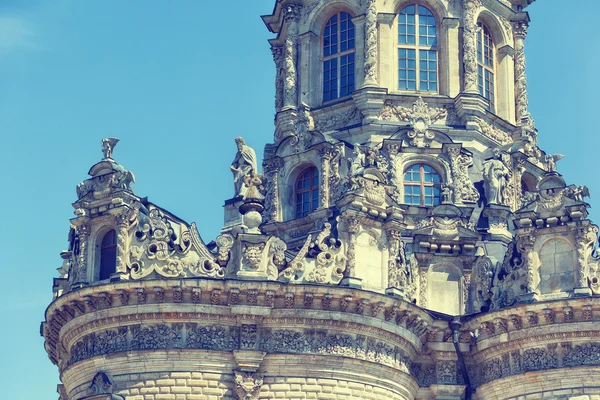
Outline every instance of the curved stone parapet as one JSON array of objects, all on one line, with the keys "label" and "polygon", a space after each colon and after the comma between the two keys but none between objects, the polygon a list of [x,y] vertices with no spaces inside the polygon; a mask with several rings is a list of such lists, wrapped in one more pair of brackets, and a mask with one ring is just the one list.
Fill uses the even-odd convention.
[{"label": "curved stone parapet", "polygon": [[[69,398],[77,399],[84,393],[94,375],[100,371],[111,375],[120,395],[149,393],[144,376],[155,376],[163,382],[175,382],[169,393],[183,390],[192,393],[191,384],[168,376],[202,371],[213,371],[224,376],[220,384],[225,392],[236,390],[230,383],[236,371],[248,371],[262,375],[268,388],[271,378],[275,393],[281,379],[329,379],[338,381],[339,391],[351,384],[366,392],[389,393],[387,398],[414,399],[419,386],[413,368],[433,319],[429,314],[410,303],[391,297],[354,289],[303,285],[287,286],[281,283],[226,280],[145,280],[113,283],[71,291],[54,301],[47,310],[47,320],[42,326],[49,355],[59,366]],[[332,385],[315,383],[324,387]]]}]

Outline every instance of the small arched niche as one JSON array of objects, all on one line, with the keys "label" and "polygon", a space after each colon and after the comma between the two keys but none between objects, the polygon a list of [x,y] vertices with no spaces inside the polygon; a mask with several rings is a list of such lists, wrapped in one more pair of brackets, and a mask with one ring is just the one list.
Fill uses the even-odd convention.
[{"label": "small arched niche", "polygon": [[461,314],[462,304],[462,278],[459,269],[452,265],[442,264],[432,266],[428,272],[428,308],[440,312],[451,315],[457,315]]}]

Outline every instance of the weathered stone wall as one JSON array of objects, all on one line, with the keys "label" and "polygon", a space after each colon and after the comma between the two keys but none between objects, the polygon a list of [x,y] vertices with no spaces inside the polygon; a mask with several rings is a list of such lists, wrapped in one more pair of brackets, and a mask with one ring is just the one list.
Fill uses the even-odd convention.
[{"label": "weathered stone wall", "polygon": [[517,400],[551,399],[558,400],[600,400],[600,367],[580,367],[578,368],[565,368],[532,372],[498,380],[482,386],[477,389],[475,398],[479,400],[498,400],[502,399]]}]

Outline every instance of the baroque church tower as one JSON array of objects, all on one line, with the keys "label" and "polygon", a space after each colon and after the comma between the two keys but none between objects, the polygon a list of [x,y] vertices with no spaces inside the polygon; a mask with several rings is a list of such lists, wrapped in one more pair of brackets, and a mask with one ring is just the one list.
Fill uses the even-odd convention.
[{"label": "baroque church tower", "polygon": [[597,248],[598,228],[588,219],[587,188],[566,183],[556,169],[560,155],[547,154],[537,146],[537,131],[528,109],[524,44],[529,22],[526,6],[534,0],[277,0],[272,13],[262,18],[275,37],[270,41],[276,70],[274,139],[265,146],[262,170],[251,144],[236,137],[237,153],[230,167],[234,178],[234,196],[226,201],[222,233],[207,245],[195,226],[132,192],[133,175],[112,157],[118,138],[103,139],[103,159],[89,170],[90,178],[78,185],[68,247],[41,330],[50,359],[61,371],[60,400],[107,399],[147,400],[210,399],[570,399],[600,399],[600,295]]}]

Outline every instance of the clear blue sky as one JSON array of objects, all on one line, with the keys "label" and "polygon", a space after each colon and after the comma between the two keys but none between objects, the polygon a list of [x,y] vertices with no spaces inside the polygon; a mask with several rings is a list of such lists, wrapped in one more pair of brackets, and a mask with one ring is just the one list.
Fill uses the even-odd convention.
[{"label": "clear blue sky", "polygon": [[[222,201],[233,193],[229,166],[236,151],[233,138],[241,134],[259,153],[272,136],[274,69],[267,39],[271,36],[258,16],[271,12],[274,0],[197,1],[118,0],[0,0],[0,135],[2,139],[1,208],[4,213],[0,241],[5,247],[2,268],[4,286],[0,293],[0,316],[4,328],[0,330],[0,380],[4,399],[56,399],[57,370],[46,357],[38,327],[51,297],[52,280],[61,262],[59,254],[66,246],[76,184],[86,178],[89,167],[101,158],[100,139],[111,135],[121,138],[113,157],[136,175],[135,192],[199,225],[201,235],[208,242],[216,236],[222,224]],[[576,0],[566,14],[563,0],[538,0],[529,10],[533,21],[527,41],[530,103],[539,131],[539,143],[545,151],[567,155],[558,165],[568,182],[588,185],[592,193],[591,205],[599,203],[600,187],[596,174],[599,141],[595,118],[599,114],[597,98],[600,88],[598,53],[600,0]]]}]

